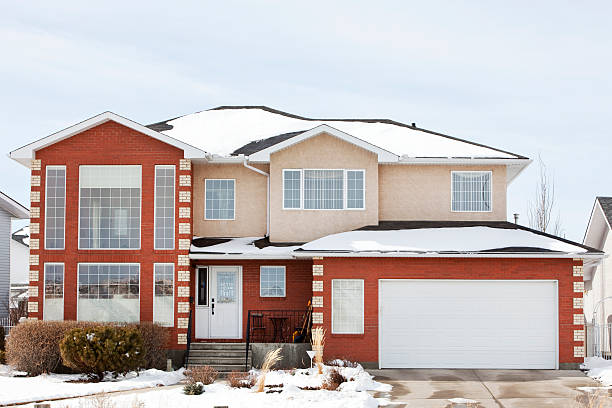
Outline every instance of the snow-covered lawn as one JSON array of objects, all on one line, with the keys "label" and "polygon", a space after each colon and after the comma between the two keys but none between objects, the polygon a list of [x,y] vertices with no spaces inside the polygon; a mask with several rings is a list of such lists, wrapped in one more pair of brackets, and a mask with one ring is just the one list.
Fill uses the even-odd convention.
[{"label": "snow-covered lawn", "polygon": [[11,375],[24,374],[13,372],[9,366],[0,365],[0,405],[4,405],[53,399],[91,395],[99,393],[119,391],[176,384],[184,379],[183,370],[168,372],[152,369],[143,371],[137,376],[134,372],[116,379],[106,378],[103,382],[95,383],[87,383],[69,382],[81,379],[82,375],[60,374],[41,375],[34,377],[16,377]]},{"label": "snow-covered lawn", "polygon": [[[322,408],[374,408],[389,403],[386,399],[375,398],[366,391],[381,392],[389,392],[392,386],[377,382],[361,367],[343,367],[338,369],[349,381],[340,385],[339,391],[315,390],[303,390],[299,387],[320,387],[331,367],[325,367],[324,375],[319,375],[316,369],[303,369],[291,371],[273,371],[267,374],[265,384],[278,387],[267,387],[266,390],[277,390],[281,392],[265,393],[257,393],[254,389],[244,388],[238,389],[232,388],[223,380],[218,380],[213,384],[204,386],[205,391],[202,395],[191,396],[185,395],[181,387],[151,389],[129,394],[109,394],[104,406],[115,408],[131,408],[140,404],[148,408],[170,408],[174,407],[189,408],[211,408],[215,406],[228,406],[232,408],[301,408],[305,407]],[[52,401],[51,406],[55,408],[94,408],[100,405],[100,401],[90,397],[70,400]],[[58,388],[53,396],[60,390],[67,386],[95,386],[99,384],[62,384],[60,388],[56,382],[51,384]],[[253,375],[258,375],[258,370],[253,370]],[[125,383],[131,380],[125,380],[115,384]],[[16,378],[12,381],[29,379]],[[4,385],[0,383],[0,390]],[[101,383],[109,385],[114,383]]]},{"label": "snow-covered lawn", "polygon": [[581,366],[582,369],[587,370],[587,375],[592,378],[600,382],[605,386],[612,386],[612,360],[606,360],[600,357],[587,357],[584,362]]}]

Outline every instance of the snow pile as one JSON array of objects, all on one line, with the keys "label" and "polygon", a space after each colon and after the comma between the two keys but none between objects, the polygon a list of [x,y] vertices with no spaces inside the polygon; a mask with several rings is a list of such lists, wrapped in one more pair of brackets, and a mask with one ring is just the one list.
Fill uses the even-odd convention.
[{"label": "snow pile", "polygon": [[224,109],[220,110],[208,110],[180,117],[166,122],[174,128],[161,132],[167,135],[176,138],[213,154],[227,155],[250,142],[292,132],[303,132],[325,124],[400,156],[417,157],[475,157],[498,158],[518,158],[513,154],[507,153],[491,148],[402,126],[387,123],[338,120],[307,120],[288,116],[261,109]]},{"label": "snow pile", "polygon": [[606,360],[600,357],[585,357],[585,362],[581,365],[581,369],[587,370],[587,375],[592,378],[600,382],[605,386],[612,386],[612,360]]},{"label": "snow pile", "polygon": [[306,251],[378,252],[411,252],[416,253],[459,252],[473,252],[514,247],[526,247],[571,253],[584,253],[588,251],[581,247],[521,229],[510,229],[479,226],[475,227],[431,228],[407,229],[403,230],[353,231],[329,235],[305,244],[301,248]]},{"label": "snow pile", "polygon": [[203,247],[199,247],[191,245],[190,253],[225,254],[247,254],[255,256],[290,256],[294,250],[300,248],[297,246],[270,246],[259,249],[254,244],[254,242],[263,238],[264,237],[246,237],[242,238],[234,238],[226,242],[214,245]]},{"label": "snow pile", "polygon": [[69,381],[77,381],[84,378],[80,375],[72,374],[52,374],[33,377],[12,377],[10,368],[6,366],[0,366],[0,372],[5,374],[0,376],[0,405],[15,404],[61,398],[83,396],[106,392],[120,391],[176,384],[184,379],[183,369],[173,372],[169,372],[153,369],[142,371],[137,375],[133,372],[115,379],[108,377],[102,382],[96,383],[78,383]]}]

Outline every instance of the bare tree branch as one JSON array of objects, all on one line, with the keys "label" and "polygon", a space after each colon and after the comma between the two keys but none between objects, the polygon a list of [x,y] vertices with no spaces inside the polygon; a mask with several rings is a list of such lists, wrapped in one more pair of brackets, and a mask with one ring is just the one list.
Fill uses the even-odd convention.
[{"label": "bare tree branch", "polygon": [[540,155],[538,155],[538,161],[539,173],[534,200],[529,202],[528,215],[530,227],[537,230],[555,235],[559,235],[562,231],[560,215],[558,211],[556,216],[553,221],[553,215],[556,209],[555,205],[556,203],[554,178],[550,176],[547,168]]}]

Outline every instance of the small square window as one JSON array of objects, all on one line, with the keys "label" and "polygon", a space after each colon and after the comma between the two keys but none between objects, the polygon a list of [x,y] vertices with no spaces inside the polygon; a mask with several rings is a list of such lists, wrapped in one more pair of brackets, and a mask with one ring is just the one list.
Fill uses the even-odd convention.
[{"label": "small square window", "polygon": [[286,271],[285,266],[260,266],[260,297],[286,297]]}]

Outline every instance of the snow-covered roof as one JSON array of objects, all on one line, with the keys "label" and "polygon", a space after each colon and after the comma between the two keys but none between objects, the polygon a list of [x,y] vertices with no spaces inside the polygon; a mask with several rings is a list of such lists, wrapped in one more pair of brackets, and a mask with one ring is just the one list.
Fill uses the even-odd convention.
[{"label": "snow-covered roof", "polygon": [[[209,259],[221,256],[228,259],[234,256],[259,258],[268,259],[288,259],[292,258],[293,251],[299,248],[299,245],[291,246],[277,246],[271,245],[260,248],[254,244],[255,242],[266,239],[263,237],[244,237],[238,238],[217,239],[221,243],[205,246],[197,246],[192,244],[190,250],[190,257],[193,259]],[[194,238],[195,243],[199,238]]]},{"label": "snow-covered roof", "polygon": [[225,156],[252,142],[294,132],[304,132],[322,125],[328,125],[372,145],[391,152],[399,157],[412,158],[484,158],[507,159],[527,159],[522,156],[501,150],[386,119],[316,119],[306,118],[265,107],[248,106],[246,107],[222,107],[203,111],[154,124],[149,126],[167,135],[198,147],[210,153]]},{"label": "snow-covered roof", "polygon": [[414,253],[459,253],[490,252],[560,252],[572,254],[583,254],[589,252],[584,247],[524,230],[518,229],[506,229],[479,226],[475,227],[443,228],[397,230],[383,231],[352,231],[330,235],[302,245],[301,250],[315,252],[342,252],[361,253],[368,252],[387,253],[391,252]]},{"label": "snow-covered roof", "polygon": [[[358,230],[329,235],[304,244],[271,244],[264,239],[254,237],[217,239],[195,238],[190,251],[192,259],[229,258],[278,258],[287,259],[295,257],[322,256],[443,256],[473,256],[488,257],[492,256],[547,257],[584,257],[603,258],[603,252],[571,241],[507,222],[487,222],[479,226],[476,222],[382,222],[376,226],[371,226]],[[422,227],[427,224],[433,227]],[[438,227],[444,224],[448,226]]]}]

